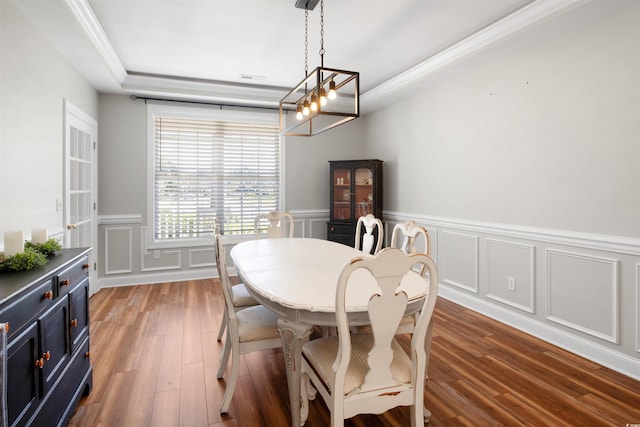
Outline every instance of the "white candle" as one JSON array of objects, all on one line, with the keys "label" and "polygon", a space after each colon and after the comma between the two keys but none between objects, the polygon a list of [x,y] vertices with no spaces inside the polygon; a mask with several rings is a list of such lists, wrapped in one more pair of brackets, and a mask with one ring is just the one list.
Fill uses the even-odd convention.
[{"label": "white candle", "polygon": [[6,257],[14,256],[15,254],[24,252],[24,231],[6,231],[4,234],[4,253]]},{"label": "white candle", "polygon": [[48,233],[47,229],[33,229],[31,233],[31,242],[34,244],[41,244],[46,243],[46,242],[48,238]]}]

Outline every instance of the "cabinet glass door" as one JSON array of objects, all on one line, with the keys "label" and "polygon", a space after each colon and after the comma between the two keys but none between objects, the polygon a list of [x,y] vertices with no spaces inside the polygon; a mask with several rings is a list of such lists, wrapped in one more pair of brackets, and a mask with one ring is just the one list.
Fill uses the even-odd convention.
[{"label": "cabinet glass door", "polygon": [[355,170],[355,191],[354,193],[355,197],[356,217],[364,216],[373,212],[374,195],[373,186],[373,170],[369,168],[359,168]]},{"label": "cabinet glass door", "polygon": [[352,204],[351,201],[352,197],[351,184],[351,173],[349,169],[335,169],[333,173],[333,187],[334,191],[333,198],[333,216],[332,220],[349,220],[352,216],[351,208]]}]

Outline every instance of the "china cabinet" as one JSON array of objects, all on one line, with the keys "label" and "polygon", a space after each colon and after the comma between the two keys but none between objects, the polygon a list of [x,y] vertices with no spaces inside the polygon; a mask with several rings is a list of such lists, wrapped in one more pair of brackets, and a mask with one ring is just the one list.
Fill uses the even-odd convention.
[{"label": "china cabinet", "polygon": [[357,219],[361,216],[371,214],[382,219],[382,161],[375,159],[369,160],[354,160],[330,161],[330,216],[327,231],[327,239],[333,241],[353,246],[355,242],[355,231]]},{"label": "china cabinet", "polygon": [[82,395],[88,394],[92,386],[92,369],[89,357],[89,264],[88,258],[89,248],[78,249],[64,249],[50,259],[46,266],[27,271],[0,274],[0,322],[5,323],[8,330],[7,345],[7,376],[6,380],[8,426],[65,426]]}]

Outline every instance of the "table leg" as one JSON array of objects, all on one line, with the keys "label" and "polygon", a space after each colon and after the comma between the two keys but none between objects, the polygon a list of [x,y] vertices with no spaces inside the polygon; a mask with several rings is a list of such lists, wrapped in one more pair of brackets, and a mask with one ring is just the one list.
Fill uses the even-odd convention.
[{"label": "table leg", "polygon": [[282,342],[287,376],[288,390],[290,400],[290,404],[292,427],[303,426],[308,415],[308,409],[305,407],[301,414],[301,401],[300,397],[301,389],[301,360],[302,346],[308,340],[313,326],[293,322],[283,319],[278,319],[278,327]]}]

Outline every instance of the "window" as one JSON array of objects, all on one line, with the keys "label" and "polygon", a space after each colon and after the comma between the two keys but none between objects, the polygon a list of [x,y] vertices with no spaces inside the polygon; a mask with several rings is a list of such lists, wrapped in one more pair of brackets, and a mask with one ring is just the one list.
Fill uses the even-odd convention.
[{"label": "window", "polygon": [[189,239],[213,235],[215,217],[224,235],[239,235],[253,233],[255,216],[260,212],[280,209],[280,139],[277,113],[258,113],[248,110],[241,112],[220,111],[209,109],[165,107],[150,105],[150,125],[153,135],[153,217],[155,241],[169,241],[173,239]]}]

